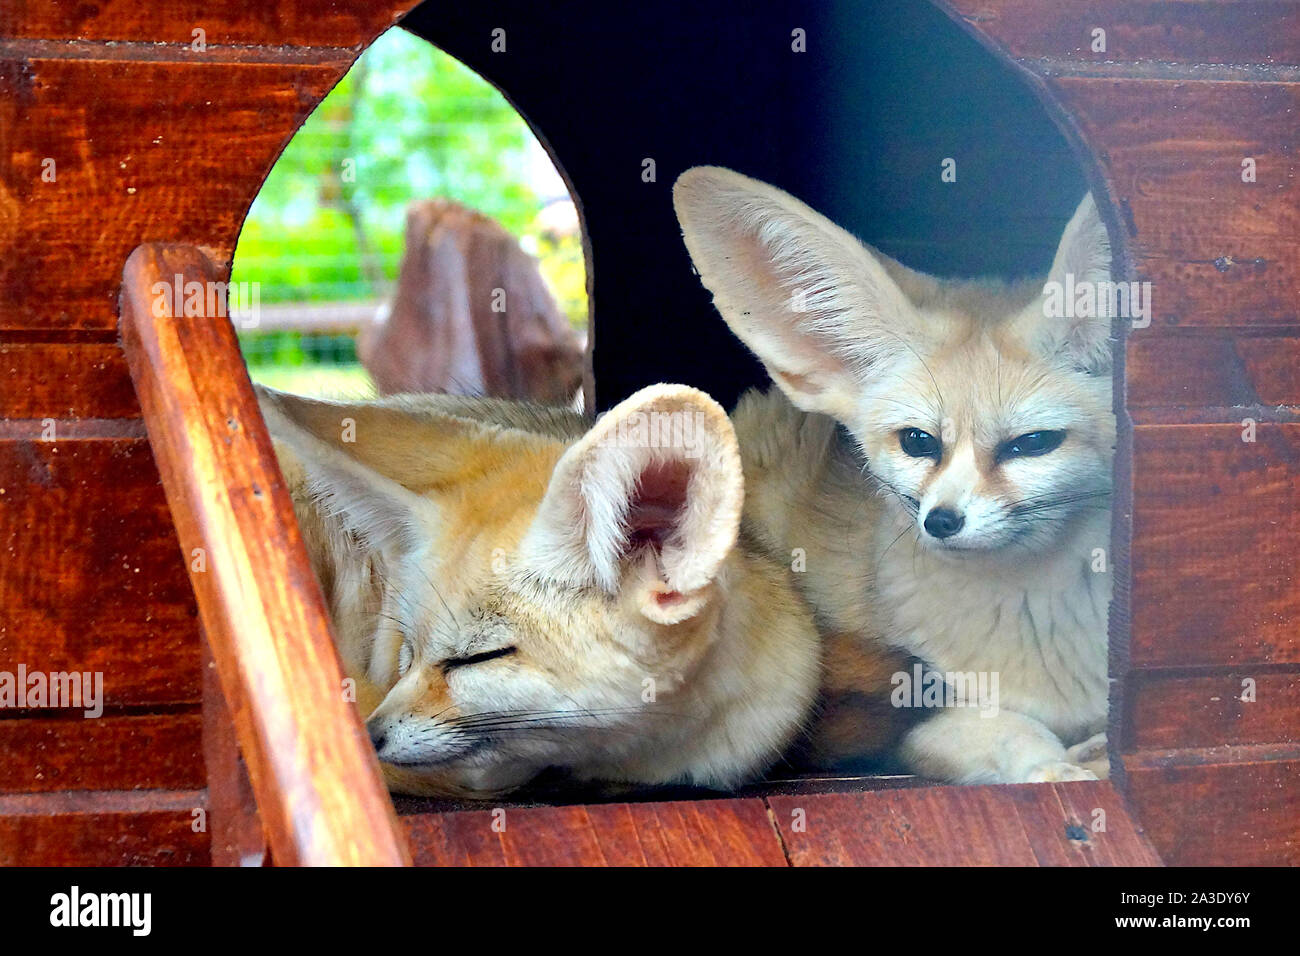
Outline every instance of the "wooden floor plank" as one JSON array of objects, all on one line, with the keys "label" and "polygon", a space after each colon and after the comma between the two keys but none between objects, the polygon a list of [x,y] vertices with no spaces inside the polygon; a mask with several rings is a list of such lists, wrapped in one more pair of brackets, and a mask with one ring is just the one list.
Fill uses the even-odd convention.
[{"label": "wooden floor plank", "polygon": [[[1063,823],[1066,811],[1057,792],[1050,786],[1007,787],[1007,796],[1014,805],[1022,827],[1033,853],[1036,866],[1065,866],[1078,865],[1086,860],[1080,856],[1076,845],[1086,831],[1070,828],[1074,825],[1067,821]],[[1066,835],[1066,840],[1059,839],[1063,828]]]},{"label": "wooden floor plank", "polygon": [[417,866],[785,866],[787,861],[762,799],[749,798],[553,807],[499,808],[410,815],[402,818]]},{"label": "wooden floor plank", "polygon": [[[1108,783],[1083,782],[1049,785],[943,787],[844,794],[810,794],[767,798],[791,863],[796,866],[841,865],[1008,865],[1019,866],[1158,865],[1159,860],[1139,828],[1133,824],[1117,794]],[[1094,809],[1104,810],[1105,830],[1094,830]]]},{"label": "wooden floor plank", "polygon": [[1070,846],[1089,866],[1111,866],[1160,865],[1160,860],[1145,832],[1129,812],[1120,794],[1109,784],[1077,784],[1056,784],[1054,788],[1064,810],[1067,825],[1078,829],[1070,836]]},{"label": "wooden floor plank", "polygon": [[873,793],[807,795],[796,797],[773,797],[768,800],[785,843],[790,861],[796,866],[1011,864],[1026,865],[1034,863],[1034,854],[1014,813],[998,815],[989,799],[973,788],[924,789]]}]

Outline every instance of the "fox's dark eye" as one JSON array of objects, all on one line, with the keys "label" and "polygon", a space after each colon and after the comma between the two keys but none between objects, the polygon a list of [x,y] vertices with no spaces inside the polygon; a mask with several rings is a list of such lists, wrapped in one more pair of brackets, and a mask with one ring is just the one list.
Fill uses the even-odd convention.
[{"label": "fox's dark eye", "polygon": [[941,451],[941,441],[928,433],[916,428],[909,428],[899,431],[900,446],[907,455],[917,458],[932,458],[938,461]]},{"label": "fox's dark eye", "polygon": [[517,648],[513,646],[509,646],[459,658],[450,658],[443,661],[441,666],[444,672],[457,668],[469,666],[512,655],[517,652]]},{"label": "fox's dark eye", "polygon": [[1041,456],[1054,450],[1061,445],[1066,435],[1065,430],[1046,430],[1028,433],[1002,443],[997,452],[998,461],[1003,461],[1011,458]]}]

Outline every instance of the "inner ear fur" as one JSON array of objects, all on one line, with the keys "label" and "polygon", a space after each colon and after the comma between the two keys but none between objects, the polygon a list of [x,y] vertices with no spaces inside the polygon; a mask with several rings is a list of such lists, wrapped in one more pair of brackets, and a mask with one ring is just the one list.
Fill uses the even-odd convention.
[{"label": "inner ear fur", "polygon": [[743,342],[763,361],[773,379],[799,407],[843,418],[866,369],[903,349],[899,330],[907,326],[914,311],[898,281],[910,274],[872,251],[848,232],[780,189],[720,167],[694,167],[681,174],[673,189],[674,206],[689,253],[720,314]]},{"label": "inner ear fur", "polygon": [[[736,540],[743,503],[743,477],[735,435],[725,411],[703,392],[681,385],[656,385],[642,390],[608,412],[558,462],[525,546],[529,567],[549,577],[577,584],[597,584],[611,593],[617,590],[626,559],[653,547],[665,590],[686,593],[701,589],[713,579]],[[669,435],[653,431],[668,422]]]}]

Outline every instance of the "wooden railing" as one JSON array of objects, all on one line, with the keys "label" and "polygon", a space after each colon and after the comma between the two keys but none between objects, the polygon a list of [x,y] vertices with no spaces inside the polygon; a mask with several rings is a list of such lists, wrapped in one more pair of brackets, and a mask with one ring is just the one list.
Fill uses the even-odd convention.
[{"label": "wooden railing", "polygon": [[[231,324],[224,314],[209,315],[209,292],[217,292],[224,273],[200,250],[190,246],[148,244],[136,248],[125,265],[120,310],[121,339],[198,604],[202,622],[273,861],[281,865],[409,865],[409,856],[356,708],[349,703],[321,591],[312,571]],[[204,303],[196,315],[186,315],[186,301]]]}]

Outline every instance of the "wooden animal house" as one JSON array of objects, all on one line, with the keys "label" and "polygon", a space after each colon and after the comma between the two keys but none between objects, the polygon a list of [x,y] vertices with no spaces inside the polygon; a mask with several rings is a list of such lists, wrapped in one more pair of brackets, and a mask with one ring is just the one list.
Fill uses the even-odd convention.
[{"label": "wooden animal house", "polygon": [[[19,0],[0,12],[0,671],[102,674],[102,715],[13,704],[0,709],[0,864],[822,864],[995,863],[1037,865],[1300,864],[1300,3],[999,0],[659,3],[621,10],[616,3],[417,5],[411,0],[169,0],[156,4]],[[155,283],[224,281],[249,204],[295,130],[378,34],[399,22],[494,82],[544,139],[583,209],[593,318],[588,357],[600,409],[656,380],[695,384],[727,403],[763,377],[692,279],[668,195],[678,172],[701,162],[731,166],[790,189],[884,250],[920,268],[1013,273],[1037,270],[1085,188],[1099,199],[1123,280],[1151,283],[1151,320],[1118,328],[1116,486],[1110,650],[1110,781],[1011,786],[931,787],[910,778],[787,778],[737,793],[655,792],[609,801],[521,800],[501,834],[486,807],[389,798],[356,710],[342,699],[330,628],[229,320],[156,306]]]}]

